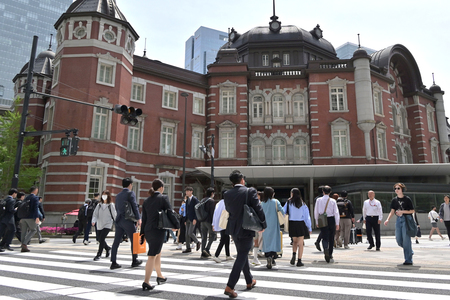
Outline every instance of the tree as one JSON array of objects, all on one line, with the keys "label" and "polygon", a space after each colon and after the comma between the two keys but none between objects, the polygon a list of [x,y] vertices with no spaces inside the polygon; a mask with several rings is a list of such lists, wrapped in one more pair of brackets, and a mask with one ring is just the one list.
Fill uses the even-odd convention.
[{"label": "tree", "polygon": [[[17,144],[19,134],[21,118],[21,114],[17,109],[12,111],[6,111],[3,116],[0,116],[0,193],[6,195],[11,186],[11,182],[13,177],[15,160],[16,156]],[[39,154],[38,147],[38,143],[34,141],[33,137],[25,137],[24,142],[19,175],[19,184],[18,189],[27,191],[38,180],[42,173],[41,169],[33,164],[30,163],[31,160],[37,158]],[[14,101],[14,106],[17,107],[22,101],[19,97]],[[28,126],[25,131],[35,131],[34,127]]]}]

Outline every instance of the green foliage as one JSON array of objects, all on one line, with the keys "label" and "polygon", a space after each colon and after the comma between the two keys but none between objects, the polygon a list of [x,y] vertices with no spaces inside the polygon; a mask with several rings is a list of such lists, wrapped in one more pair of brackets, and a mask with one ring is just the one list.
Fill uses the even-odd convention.
[{"label": "green foliage", "polygon": [[[8,190],[10,189],[13,176],[20,125],[22,114],[17,110],[12,111],[6,111],[3,116],[0,116],[0,193],[7,194]],[[30,164],[30,160],[38,157],[39,153],[38,148],[38,144],[34,142],[33,137],[25,137],[22,154],[19,175],[19,189],[27,191],[38,180],[42,173],[40,168]],[[15,108],[21,103],[21,99],[17,98],[15,101]],[[28,126],[25,131],[35,131],[34,127]]]}]

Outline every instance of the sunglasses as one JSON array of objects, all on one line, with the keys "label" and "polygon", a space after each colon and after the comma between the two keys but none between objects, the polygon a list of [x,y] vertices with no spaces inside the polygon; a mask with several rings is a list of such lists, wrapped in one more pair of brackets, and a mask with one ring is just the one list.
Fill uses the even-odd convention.
[{"label": "sunglasses", "polygon": [[396,187],[396,188],[393,189],[395,190],[401,190],[401,188],[400,187]]}]

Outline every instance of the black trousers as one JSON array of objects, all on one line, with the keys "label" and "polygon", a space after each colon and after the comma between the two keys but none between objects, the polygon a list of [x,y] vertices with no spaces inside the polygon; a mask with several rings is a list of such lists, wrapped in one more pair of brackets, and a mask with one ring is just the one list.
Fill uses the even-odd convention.
[{"label": "black trousers", "polygon": [[252,283],[253,278],[250,269],[248,258],[248,253],[252,247],[253,241],[253,237],[247,237],[243,238],[236,236],[232,236],[236,247],[237,253],[236,259],[232,268],[227,285],[229,287],[233,290],[239,279],[241,271],[243,272],[245,279],[246,283],[248,284]]},{"label": "black trousers", "polygon": [[450,240],[450,221],[444,221],[445,227],[446,227],[449,240]]},{"label": "black trousers", "polygon": [[[132,221],[123,219],[120,219],[116,224],[116,228],[114,241],[112,246],[111,255],[111,262],[116,262],[118,248],[123,238],[123,235],[125,232],[129,239],[131,247],[131,253],[133,253],[133,235],[136,231],[136,229],[135,225]],[[132,257],[133,261],[136,261],[138,256],[137,254],[132,254]]]},{"label": "black trousers", "polygon": [[224,230],[223,229],[220,233],[221,239],[220,237],[220,242],[217,248],[215,253],[215,257],[218,257],[220,254],[223,248],[224,246],[225,248],[225,250],[226,256],[230,256],[230,247],[229,249],[230,241],[230,236],[224,232],[226,231]]},{"label": "black trousers", "polygon": [[[377,250],[381,245],[380,228],[380,224],[378,224],[379,217],[377,216],[366,216],[366,233],[370,246],[376,246]],[[372,229],[374,230],[376,243],[375,245],[374,242],[372,234]]]},{"label": "black trousers", "polygon": [[329,217],[327,218],[328,226],[320,228],[321,233],[322,237],[322,246],[324,250],[328,249],[331,258],[333,252],[334,244],[334,238],[336,230],[336,226],[335,219],[334,217]]},{"label": "black trousers", "polygon": [[98,239],[99,243],[99,247],[98,249],[97,256],[101,256],[104,249],[105,250],[110,250],[111,248],[111,247],[107,245],[106,240],[105,240],[107,236],[111,229],[109,228],[104,228],[104,229],[96,231],[96,235]]}]

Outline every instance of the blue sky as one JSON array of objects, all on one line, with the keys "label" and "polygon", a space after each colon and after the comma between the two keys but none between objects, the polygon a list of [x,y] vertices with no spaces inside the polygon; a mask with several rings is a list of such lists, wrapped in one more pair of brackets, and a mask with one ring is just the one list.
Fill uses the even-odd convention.
[{"label": "blue sky", "polygon": [[[444,90],[450,92],[450,62],[447,53],[450,49],[450,36],[448,32],[450,25],[450,1],[446,0],[425,1],[411,0],[389,0],[366,1],[346,0],[340,1],[330,0],[303,1],[299,0],[276,0],[276,14],[283,25],[295,25],[306,30],[312,30],[318,23],[323,31],[323,37],[332,43],[335,48],[348,41],[358,44],[357,33],[361,35],[361,44],[372,49],[379,50],[395,44],[401,44],[408,48],[414,57],[420,69],[423,83],[429,88],[432,84],[432,73],[435,73],[436,83]],[[163,1],[147,0],[116,0],[119,7],[140,37],[136,45],[136,55],[143,55],[144,42],[147,38],[147,57],[183,68],[185,41],[201,26],[226,31],[233,26],[241,34],[257,26],[267,26],[273,13],[273,0],[232,0],[222,1],[192,0],[167,0]],[[450,95],[444,95],[446,115],[450,117]]]}]

